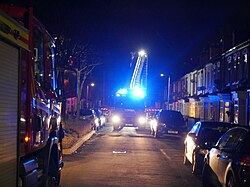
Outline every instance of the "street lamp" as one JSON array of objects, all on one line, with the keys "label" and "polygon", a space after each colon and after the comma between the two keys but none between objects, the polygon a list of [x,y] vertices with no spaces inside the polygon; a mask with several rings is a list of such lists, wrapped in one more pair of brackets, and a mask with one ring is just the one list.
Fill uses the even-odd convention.
[{"label": "street lamp", "polygon": [[[170,82],[171,84],[170,80],[170,76],[168,76],[167,89],[167,109],[169,109],[170,95]],[[159,75],[162,77],[166,77],[166,75],[162,73]]]},{"label": "street lamp", "polygon": [[89,84],[87,84],[86,95],[86,105],[88,109],[89,107],[89,86],[93,87],[96,85],[93,83]]}]

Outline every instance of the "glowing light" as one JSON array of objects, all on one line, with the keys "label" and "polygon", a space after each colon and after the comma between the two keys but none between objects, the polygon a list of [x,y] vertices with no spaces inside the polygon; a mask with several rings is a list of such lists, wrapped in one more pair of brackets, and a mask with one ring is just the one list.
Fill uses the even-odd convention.
[{"label": "glowing light", "polygon": [[26,119],[22,117],[20,119],[21,122],[26,122]]},{"label": "glowing light", "polygon": [[146,122],[146,121],[145,117],[139,117],[138,121],[139,121],[140,124],[145,124]]},{"label": "glowing light", "polygon": [[142,50],[138,52],[139,56],[146,56],[146,52],[143,50]]},{"label": "glowing light", "polygon": [[127,95],[128,92],[127,89],[119,89],[116,94],[116,96],[120,97],[122,95]]},{"label": "glowing light", "polygon": [[27,134],[24,139],[25,143],[28,143],[30,139],[30,138]]},{"label": "glowing light", "polygon": [[116,123],[120,122],[120,117],[118,115],[114,115],[112,119],[113,122]]},{"label": "glowing light", "polygon": [[132,95],[136,98],[144,98],[145,96],[145,95],[142,89],[140,88],[135,87],[132,91]]}]

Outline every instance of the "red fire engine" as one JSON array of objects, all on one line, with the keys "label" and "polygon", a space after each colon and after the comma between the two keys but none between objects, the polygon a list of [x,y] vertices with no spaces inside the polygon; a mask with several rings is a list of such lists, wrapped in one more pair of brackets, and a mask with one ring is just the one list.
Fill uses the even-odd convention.
[{"label": "red fire engine", "polygon": [[54,41],[44,27],[38,20],[34,18],[32,8],[20,8],[12,6],[0,5],[0,177],[0,186],[21,186],[25,187],[32,186],[47,186],[59,184],[60,182],[61,169],[63,165],[60,147],[60,141],[62,137],[58,136],[60,130],[60,110],[61,104],[57,100],[57,96],[55,92],[57,85],[56,79],[55,56],[54,52],[55,48]]}]

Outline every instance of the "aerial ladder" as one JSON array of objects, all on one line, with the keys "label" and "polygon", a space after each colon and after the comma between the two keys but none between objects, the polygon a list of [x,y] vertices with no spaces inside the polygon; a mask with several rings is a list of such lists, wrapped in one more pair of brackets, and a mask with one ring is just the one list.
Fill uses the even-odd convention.
[{"label": "aerial ladder", "polygon": [[147,54],[143,51],[141,51],[137,53],[131,53],[131,57],[132,57],[130,65],[130,68],[131,72],[129,73],[130,77],[126,88],[120,89],[116,92],[115,102],[115,106],[118,108],[135,109],[143,110],[144,111],[146,99],[147,91],[147,84],[148,64],[148,59]]},{"label": "aerial ladder", "polygon": [[[147,89],[147,83],[148,65],[148,60],[147,55],[144,51],[140,51],[139,53],[138,51],[138,56],[135,64],[134,69],[130,83],[130,86],[129,86],[131,90],[138,89],[140,89],[145,93]],[[133,57],[132,58],[133,60]]]}]

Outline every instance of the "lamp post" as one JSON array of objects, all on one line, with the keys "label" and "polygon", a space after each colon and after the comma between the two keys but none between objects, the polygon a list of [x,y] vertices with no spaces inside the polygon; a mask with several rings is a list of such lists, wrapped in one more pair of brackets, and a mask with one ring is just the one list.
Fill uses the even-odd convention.
[{"label": "lamp post", "polygon": [[[169,75],[168,77],[167,86],[167,109],[169,109],[170,95],[170,85],[171,81],[170,83],[171,79]],[[166,77],[166,75],[162,73],[159,75],[162,77]]]},{"label": "lamp post", "polygon": [[86,107],[89,108],[89,86],[94,87],[95,85],[96,84],[92,83],[87,85],[86,94]]}]

